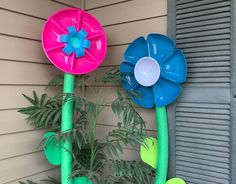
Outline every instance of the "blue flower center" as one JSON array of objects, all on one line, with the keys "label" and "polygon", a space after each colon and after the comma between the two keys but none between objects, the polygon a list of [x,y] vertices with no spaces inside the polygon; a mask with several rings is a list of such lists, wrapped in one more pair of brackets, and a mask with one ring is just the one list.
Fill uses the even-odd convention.
[{"label": "blue flower center", "polygon": [[85,38],[89,35],[88,34],[84,29],[81,29],[78,33],[74,26],[69,26],[68,28],[67,26],[68,34],[66,34],[60,35],[60,42],[64,43],[66,44],[64,48],[62,50],[66,55],[70,55],[73,53],[75,53],[76,57],[77,58],[85,56],[85,49],[89,49],[91,44],[89,40],[88,40]]},{"label": "blue flower center", "polygon": [[81,40],[77,37],[74,37],[70,38],[69,44],[70,43],[74,48],[78,48],[81,47],[82,41],[83,40]]}]

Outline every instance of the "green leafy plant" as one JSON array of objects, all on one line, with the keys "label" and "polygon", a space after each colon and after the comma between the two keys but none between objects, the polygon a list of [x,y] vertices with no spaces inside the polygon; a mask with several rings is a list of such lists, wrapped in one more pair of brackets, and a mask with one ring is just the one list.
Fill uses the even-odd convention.
[{"label": "green leafy plant", "polygon": [[[153,171],[149,166],[142,162],[121,160],[120,157],[124,152],[124,147],[141,145],[146,137],[145,122],[133,106],[127,94],[123,91],[117,91],[117,98],[109,106],[107,103],[95,102],[89,100],[78,93],[74,94],[58,94],[52,97],[51,97],[45,93],[40,95],[35,92],[34,91],[32,96],[22,95],[29,101],[30,106],[19,109],[19,112],[27,115],[28,123],[38,129],[48,128],[48,130],[56,132],[56,140],[58,141],[67,139],[68,137],[72,137],[73,149],[73,172],[72,177],[87,176],[88,179],[92,179],[94,183],[101,184],[136,184],[151,183],[154,175]],[[109,107],[117,117],[117,126],[101,139],[97,139],[96,131],[98,119],[105,107]],[[73,130],[66,132],[60,132],[61,116],[62,104],[67,100],[73,100],[74,106]],[[97,80],[106,83],[120,83],[119,73],[117,69],[113,69]],[[63,77],[59,75],[49,82],[48,88],[62,86],[63,82]],[[76,87],[87,85],[88,75],[84,75],[76,78]],[[59,182],[51,178],[43,181],[46,182],[57,183]],[[44,138],[40,145],[42,149],[46,140]],[[25,184],[31,184],[29,180]]]}]

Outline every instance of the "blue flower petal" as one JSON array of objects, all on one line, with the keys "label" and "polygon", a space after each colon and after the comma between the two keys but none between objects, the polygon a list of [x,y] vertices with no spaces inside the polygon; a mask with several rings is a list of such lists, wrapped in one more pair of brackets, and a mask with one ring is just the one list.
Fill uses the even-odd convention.
[{"label": "blue flower petal", "polygon": [[161,67],[161,76],[166,79],[170,80],[176,83],[181,83],[185,81],[186,80],[187,72],[186,60],[181,50],[176,50],[172,55],[165,60]]},{"label": "blue flower petal", "polygon": [[85,56],[85,52],[83,48],[77,48],[75,49],[76,57],[76,58]]},{"label": "blue flower petal", "polygon": [[179,95],[181,91],[181,88],[179,84],[175,83],[165,79],[161,78],[160,78],[158,82],[153,86],[153,91],[155,99],[155,102],[156,106],[160,107],[165,106],[169,104],[175,100]]},{"label": "blue flower petal", "polygon": [[127,62],[134,65],[138,62],[137,61],[143,57],[149,56],[148,55],[148,48],[146,40],[145,41],[144,37],[139,37],[139,38],[132,42],[127,49],[124,54],[124,57],[126,61]]},{"label": "blue flower petal", "polygon": [[120,71],[122,75],[122,73],[125,74],[125,73],[128,74],[126,73],[133,74],[134,72],[134,66],[126,62],[122,62],[122,64],[120,66]]},{"label": "blue flower petal", "polygon": [[68,43],[70,38],[69,35],[63,34],[64,35],[60,35],[60,42],[67,43]]},{"label": "blue flower petal", "polygon": [[171,39],[166,36],[159,34],[149,34],[147,38],[148,45],[149,49],[149,56],[154,58],[154,59],[158,61],[159,65],[160,64],[162,63],[164,58],[168,57],[174,50],[175,48],[175,44]]},{"label": "blue flower petal", "polygon": [[154,102],[153,87],[146,87],[139,85],[137,85],[139,86],[132,91],[135,93],[137,93],[137,95],[134,95],[130,94],[133,101],[134,102],[140,106],[146,108],[152,108],[154,106]]},{"label": "blue flower petal", "polygon": [[70,44],[68,44],[63,48],[63,52],[67,54],[68,55],[69,55],[74,51],[74,47]]},{"label": "blue flower petal", "polygon": [[69,33],[70,36],[76,36],[77,32],[75,27],[73,26],[68,26],[67,29]]},{"label": "blue flower petal", "polygon": [[83,48],[90,48],[91,42],[88,40],[83,40],[82,45]]},{"label": "blue flower petal", "polygon": [[81,29],[77,34],[78,38],[83,39],[85,39],[88,35],[88,33],[83,29]]},{"label": "blue flower petal", "polygon": [[135,78],[134,75],[130,74],[121,74],[121,79],[122,85],[124,89],[129,91],[132,90],[138,86],[138,83]]}]

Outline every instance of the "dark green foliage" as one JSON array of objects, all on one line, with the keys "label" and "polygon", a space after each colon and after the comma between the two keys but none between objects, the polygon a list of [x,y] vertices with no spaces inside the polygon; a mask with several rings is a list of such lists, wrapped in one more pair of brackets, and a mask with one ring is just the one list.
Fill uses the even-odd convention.
[{"label": "dark green foliage", "polygon": [[119,68],[117,67],[115,67],[113,68],[103,76],[99,79],[96,80],[99,82],[114,84],[120,84],[121,81]]},{"label": "dark green foliage", "polygon": [[23,184],[38,184],[29,180],[26,180],[26,182],[19,181],[21,182],[18,183]]},{"label": "dark green foliage", "polygon": [[[22,108],[18,111],[28,116],[28,122],[36,128],[47,128],[55,132],[57,141],[64,141],[65,139],[72,138],[73,148],[73,172],[72,177],[86,176],[94,181],[94,183],[103,184],[147,184],[151,182],[152,174],[152,169],[148,166],[141,162],[121,160],[119,156],[124,153],[124,146],[136,146],[142,144],[144,139],[146,138],[145,122],[133,106],[127,94],[122,91],[117,91],[117,98],[112,103],[110,107],[118,119],[117,126],[100,140],[96,139],[96,127],[99,115],[107,104],[96,103],[89,100],[76,93],[74,94],[59,94],[53,97],[50,97],[46,94],[39,95],[34,91],[32,97],[23,95],[31,104],[27,107]],[[73,100],[74,108],[73,129],[66,132],[60,132],[61,115],[62,105],[66,100]],[[118,70],[114,69],[98,80],[112,83],[119,82],[119,74]],[[57,87],[63,84],[63,76],[56,76],[49,84],[50,87]],[[80,86],[86,84],[87,76],[85,75],[76,78],[76,83]],[[51,177],[47,180],[43,180],[46,182],[57,183]],[[46,140],[42,140],[41,145],[43,147]],[[104,169],[109,171],[104,177]]]},{"label": "dark green foliage", "polygon": [[[40,180],[46,184],[60,184],[60,182],[55,179],[51,177],[48,177],[48,179]],[[38,184],[30,180],[26,180],[26,182],[19,181],[21,182],[18,183],[23,184]]]}]

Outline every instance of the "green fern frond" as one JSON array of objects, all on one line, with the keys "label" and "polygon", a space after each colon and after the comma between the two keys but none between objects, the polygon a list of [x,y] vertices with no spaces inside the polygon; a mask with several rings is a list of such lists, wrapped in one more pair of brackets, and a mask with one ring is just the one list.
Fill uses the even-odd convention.
[{"label": "green fern frond", "polygon": [[19,181],[20,184],[38,184],[30,180],[26,180],[26,182]]},{"label": "green fern frond", "polygon": [[27,118],[29,123],[37,128],[49,128],[56,129],[60,125],[61,111],[61,102],[58,100],[53,100],[53,98],[48,97],[47,94],[42,94],[40,97],[34,90],[33,94],[33,98],[23,94],[24,97],[31,103],[29,107],[22,108],[17,111],[28,116]]},{"label": "green fern frond", "polygon": [[143,184],[145,183],[150,184],[151,182],[153,170],[152,168],[142,162],[135,161],[115,160],[110,160],[109,165],[113,167],[110,167],[113,169],[111,174],[108,178],[107,180],[107,184]]},{"label": "green fern frond", "polygon": [[46,179],[40,180],[47,183],[56,184],[61,184],[61,182],[60,182],[54,178],[53,178],[49,176],[48,179]]},{"label": "green fern frond", "polygon": [[118,91],[117,92],[117,96],[118,98],[114,101],[113,102],[111,106],[112,110],[119,119],[120,121],[118,125],[118,127],[123,126],[123,127],[128,128],[135,131],[136,130],[138,130],[142,132],[146,129],[146,123],[142,118],[140,115],[133,106],[130,101],[125,94]]},{"label": "green fern frond", "polygon": [[104,75],[98,79],[98,82],[113,84],[119,84],[121,83],[120,72],[118,67],[115,67],[113,68]]}]

